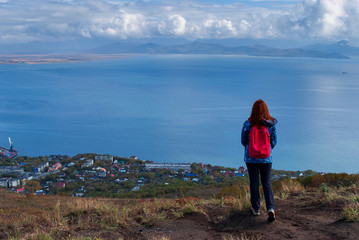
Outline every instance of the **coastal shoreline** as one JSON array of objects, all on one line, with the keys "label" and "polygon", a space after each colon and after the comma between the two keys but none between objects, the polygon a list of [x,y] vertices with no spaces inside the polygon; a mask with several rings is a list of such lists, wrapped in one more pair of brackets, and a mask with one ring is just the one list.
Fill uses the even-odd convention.
[{"label": "coastal shoreline", "polygon": [[97,54],[75,53],[69,53],[67,54],[0,54],[0,65],[21,64],[41,64],[64,63],[83,62],[88,61],[103,60],[116,59],[128,57],[130,56],[126,54]]}]

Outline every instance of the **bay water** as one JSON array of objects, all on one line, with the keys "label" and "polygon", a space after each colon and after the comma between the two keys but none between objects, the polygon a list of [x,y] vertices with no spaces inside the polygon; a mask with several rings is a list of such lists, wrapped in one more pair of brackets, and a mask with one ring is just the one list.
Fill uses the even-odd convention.
[{"label": "bay water", "polygon": [[260,97],[267,102],[271,115],[277,118],[278,143],[273,152],[273,168],[287,170],[302,170],[311,169],[317,171],[358,173],[359,150],[359,58],[345,60],[300,58],[277,58],[209,55],[140,55],[111,60],[71,63],[29,65],[25,64],[9,65],[0,65],[0,146],[8,147],[7,137],[11,137],[20,155],[39,156],[37,155],[90,153],[109,154],[127,157],[135,155],[141,159],[159,162],[199,162],[232,167],[243,166],[243,149],[240,138],[243,123],[249,116],[253,102]]}]

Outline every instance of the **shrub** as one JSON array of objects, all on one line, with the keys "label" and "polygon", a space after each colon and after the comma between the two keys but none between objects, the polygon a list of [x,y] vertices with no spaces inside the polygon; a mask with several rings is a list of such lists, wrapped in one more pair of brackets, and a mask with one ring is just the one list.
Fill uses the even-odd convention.
[{"label": "shrub", "polygon": [[326,179],[325,178],[323,175],[313,175],[311,181],[311,187],[318,187],[322,185],[324,183],[326,183]]},{"label": "shrub", "polygon": [[286,179],[282,180],[279,180],[272,183],[273,191],[274,193],[278,195],[289,194],[299,193],[304,191],[304,188],[302,184],[296,179]]},{"label": "shrub", "polygon": [[300,178],[299,181],[304,187],[309,187],[311,186],[312,176],[306,176],[308,177]]},{"label": "shrub", "polygon": [[330,189],[327,185],[326,183],[322,183],[319,187],[319,190],[322,192],[326,193],[330,193]]},{"label": "shrub", "polygon": [[248,184],[245,184],[243,183],[239,185],[234,185],[225,187],[221,189],[219,193],[214,196],[217,198],[222,198],[228,196],[234,197],[239,199],[244,197],[244,195],[245,197],[248,191],[249,193],[249,188]]},{"label": "shrub", "polygon": [[354,185],[359,184],[359,175],[355,174],[351,174],[341,173],[338,174],[334,173],[328,173],[330,174],[320,175],[314,175],[306,177],[300,180],[301,183],[306,187],[320,187],[323,183],[327,184],[328,187],[348,187]]},{"label": "shrub", "polygon": [[324,177],[326,179],[326,183],[330,186],[339,187],[347,187],[355,184],[359,182],[358,175],[351,174],[351,175],[345,173],[341,173],[337,174],[329,173],[331,174],[325,174]]},{"label": "shrub", "polygon": [[352,222],[356,222],[359,221],[359,202],[355,202],[350,204],[343,209],[343,216],[344,220]]}]

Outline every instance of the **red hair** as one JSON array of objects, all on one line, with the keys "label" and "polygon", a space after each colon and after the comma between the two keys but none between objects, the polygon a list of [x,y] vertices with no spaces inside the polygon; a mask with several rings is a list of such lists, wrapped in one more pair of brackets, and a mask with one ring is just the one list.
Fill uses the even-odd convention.
[{"label": "red hair", "polygon": [[253,105],[251,114],[248,120],[250,121],[252,127],[253,126],[258,125],[262,125],[263,123],[263,121],[268,120],[273,121],[271,122],[276,123],[276,119],[271,116],[269,112],[268,108],[266,104],[262,99],[258,99]]}]

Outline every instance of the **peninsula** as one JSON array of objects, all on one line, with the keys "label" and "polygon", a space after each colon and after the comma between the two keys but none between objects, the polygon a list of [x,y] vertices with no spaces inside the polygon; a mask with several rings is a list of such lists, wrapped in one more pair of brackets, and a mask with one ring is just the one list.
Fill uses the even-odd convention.
[{"label": "peninsula", "polygon": [[63,53],[60,54],[10,54],[0,55],[0,64],[42,64],[59,63],[63,63],[82,62],[86,61],[105,60],[123,58],[129,55],[123,54],[106,54],[84,53],[69,53],[67,54]]}]

